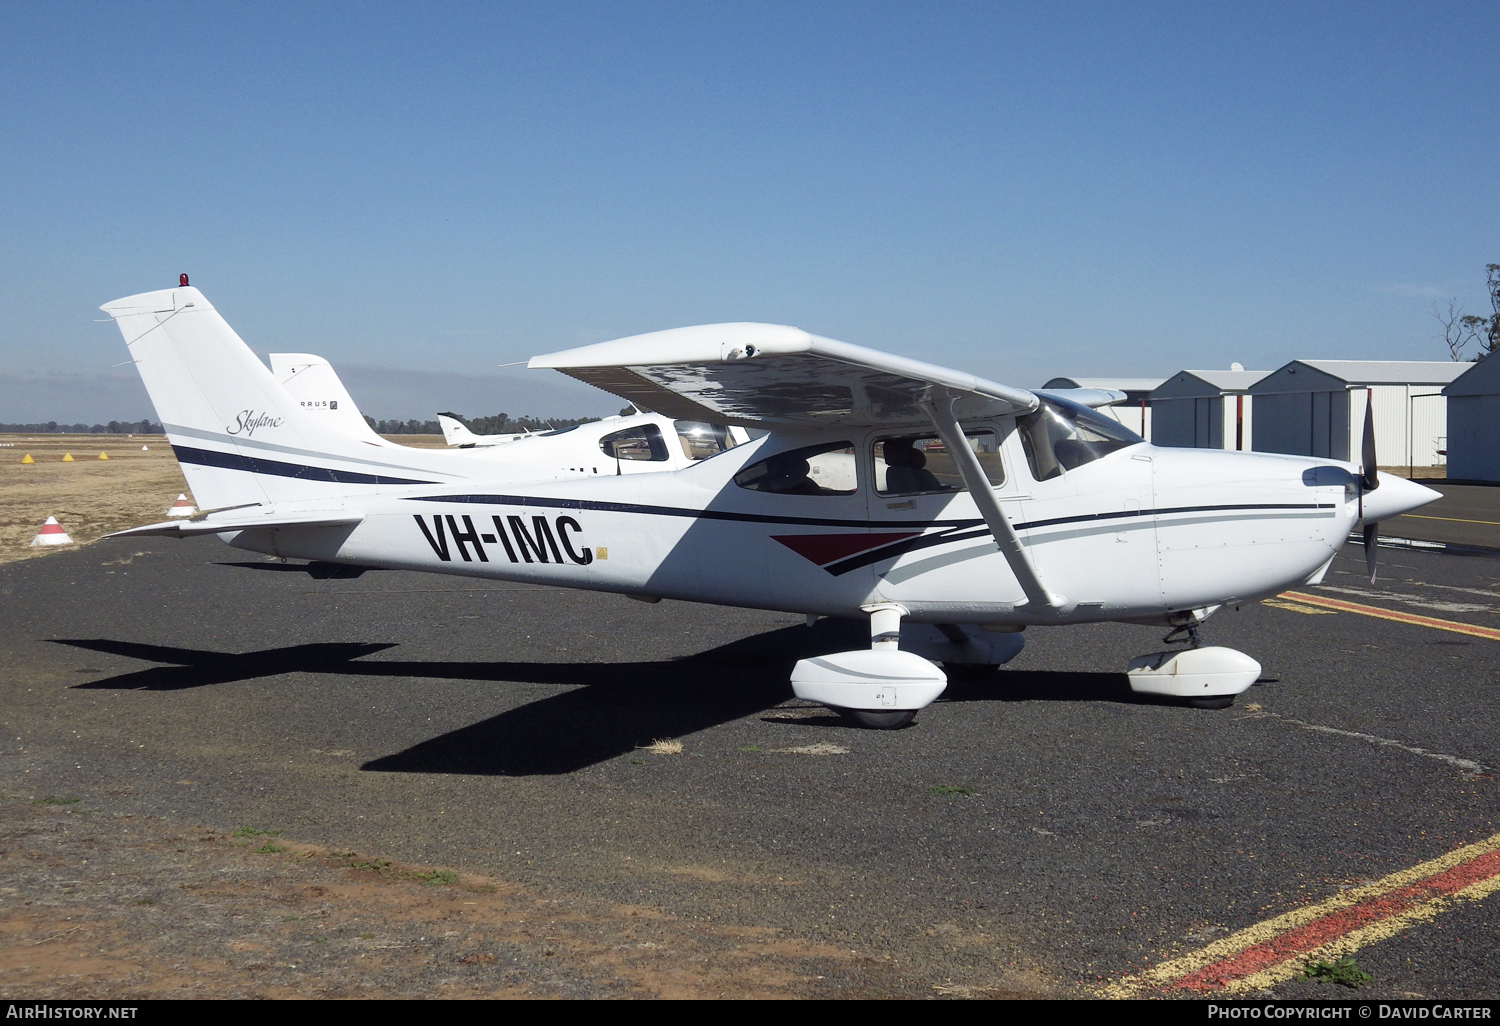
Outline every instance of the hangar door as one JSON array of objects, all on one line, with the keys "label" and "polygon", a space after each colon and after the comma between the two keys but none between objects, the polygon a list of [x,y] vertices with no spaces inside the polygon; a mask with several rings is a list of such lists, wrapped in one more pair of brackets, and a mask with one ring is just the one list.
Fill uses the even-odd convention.
[{"label": "hangar door", "polygon": [[1223,397],[1198,397],[1161,399],[1153,401],[1153,444],[1181,447],[1223,448]]},{"label": "hangar door", "polygon": [[1347,391],[1331,391],[1274,393],[1256,395],[1254,450],[1345,460],[1349,459],[1349,395]]},{"label": "hangar door", "polygon": [[1311,447],[1307,455],[1342,460],[1347,460],[1349,456],[1349,396],[1347,391],[1311,393]]}]

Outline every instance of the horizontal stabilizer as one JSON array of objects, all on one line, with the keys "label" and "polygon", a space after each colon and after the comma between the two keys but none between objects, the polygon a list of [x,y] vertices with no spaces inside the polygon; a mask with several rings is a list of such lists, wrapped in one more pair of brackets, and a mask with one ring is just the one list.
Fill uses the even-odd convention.
[{"label": "horizontal stabilizer", "polygon": [[726,323],[674,329],[630,337],[532,358],[528,367],[556,369],[652,411],[678,419],[701,420],[751,427],[833,425],[880,427],[929,423],[921,404],[953,396],[960,419],[1031,412],[1039,402],[1031,391],[984,380],[973,375],[810,334],[794,327],[755,323]]},{"label": "horizontal stabilizer", "polygon": [[246,509],[203,514],[190,518],[158,523],[112,533],[104,537],[150,536],[183,537],[266,528],[312,528],[352,526],[364,521],[364,513],[339,510],[313,511],[304,510],[280,512],[273,509],[257,512]]}]

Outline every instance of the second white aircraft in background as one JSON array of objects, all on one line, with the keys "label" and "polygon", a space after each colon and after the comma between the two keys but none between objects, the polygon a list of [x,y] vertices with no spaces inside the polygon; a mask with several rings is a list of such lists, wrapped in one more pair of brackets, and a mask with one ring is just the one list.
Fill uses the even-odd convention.
[{"label": "second white aircraft in background", "polygon": [[[642,413],[612,417],[548,431],[479,436],[451,416],[438,415],[447,443],[493,465],[486,475],[514,481],[566,480],[571,478],[678,470],[751,439],[746,429],[671,418],[657,414]],[[324,428],[363,443],[386,448],[408,448],[376,434],[330,364],[325,358],[309,354],[270,354],[272,374],[294,401]]]}]

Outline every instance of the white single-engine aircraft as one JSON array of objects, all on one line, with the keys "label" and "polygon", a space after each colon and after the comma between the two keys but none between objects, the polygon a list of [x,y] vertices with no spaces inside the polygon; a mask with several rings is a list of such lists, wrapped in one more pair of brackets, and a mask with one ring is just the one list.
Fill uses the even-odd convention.
[{"label": "white single-engine aircraft", "polygon": [[948,669],[1002,665],[1021,651],[1025,627],[1113,621],[1169,625],[1193,647],[1138,657],[1127,669],[1132,689],[1208,707],[1226,707],[1259,676],[1260,665],[1242,652],[1198,645],[1197,626],[1215,610],[1319,580],[1353,528],[1363,528],[1372,574],[1376,523],[1434,500],[1438,492],[1377,471],[1367,418],[1362,465],[1318,458],[1153,446],[1083,404],[771,324],[730,323],[665,330],[533,358],[529,366],[560,371],[675,420],[728,424],[767,433],[675,471],[518,482],[512,473],[467,451],[375,447],[328,428],[295,401],[196,288],[181,287],[119,299],[102,307],[117,321],[203,514],[120,534],[218,535],[232,546],[282,557],[465,575],[817,615],[870,618],[871,648],[800,660],[791,677],[796,695],[840,709],[868,727],[902,727],[944,690]]}]

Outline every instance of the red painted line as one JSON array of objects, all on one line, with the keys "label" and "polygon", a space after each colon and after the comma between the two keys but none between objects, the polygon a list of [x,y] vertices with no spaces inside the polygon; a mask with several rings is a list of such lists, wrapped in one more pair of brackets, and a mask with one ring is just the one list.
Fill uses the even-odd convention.
[{"label": "red painted line", "polygon": [[1173,981],[1166,986],[1203,992],[1213,990],[1321,947],[1355,930],[1391,917],[1433,898],[1454,893],[1477,882],[1500,875],[1500,850],[1489,852],[1428,878],[1338,911],[1262,944],[1255,945],[1211,965]]}]

